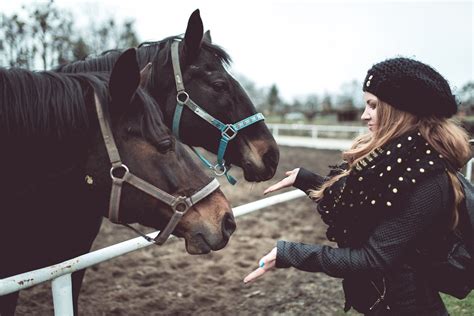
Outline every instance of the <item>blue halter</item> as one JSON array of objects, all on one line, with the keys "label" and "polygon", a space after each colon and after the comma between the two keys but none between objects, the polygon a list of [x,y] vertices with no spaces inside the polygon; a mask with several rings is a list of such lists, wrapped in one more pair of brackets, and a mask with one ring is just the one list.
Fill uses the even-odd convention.
[{"label": "blue halter", "polygon": [[238,131],[255,123],[264,120],[263,114],[257,113],[238,122],[233,124],[225,124],[208,113],[193,101],[185,90],[179,63],[179,53],[178,51],[179,41],[173,41],[171,48],[172,61],[177,91],[177,103],[173,118],[172,130],[174,135],[179,139],[179,126],[182,112],[185,105],[193,112],[216,128],[221,132],[221,136],[217,156],[217,163],[213,165],[201,154],[195,148],[190,146],[191,148],[205,165],[214,172],[216,176],[220,176],[225,175],[230,184],[235,184],[237,180],[228,174],[228,170],[225,164],[224,156],[229,141],[237,137]]}]

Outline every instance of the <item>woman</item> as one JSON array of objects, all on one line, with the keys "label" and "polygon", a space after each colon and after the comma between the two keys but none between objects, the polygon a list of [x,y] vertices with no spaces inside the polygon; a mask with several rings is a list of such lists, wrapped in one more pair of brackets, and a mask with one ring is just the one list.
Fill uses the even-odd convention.
[{"label": "woman", "polygon": [[416,250],[422,247],[441,253],[446,251],[446,237],[449,231],[455,229],[458,223],[458,208],[464,196],[455,172],[465,164],[471,155],[467,133],[448,119],[457,112],[457,103],[446,80],[430,66],[409,58],[393,58],[374,65],[368,72],[363,85],[366,106],[361,118],[367,123],[370,133],[356,139],[351,149],[342,154],[344,163],[332,169],[328,177],[323,177],[298,168],[286,173],[287,177],[263,192],[267,193],[293,185],[306,192],[318,203],[317,208],[328,228],[327,237],[338,244],[338,248],[316,244],[312,245],[278,240],[277,246],[260,260],[260,267],[245,278],[244,283],[250,282],[272,269],[294,267],[303,271],[322,272],[334,277],[342,278],[346,302],[345,310],[352,308],[368,315],[447,315],[446,309],[437,291],[431,288],[419,270],[414,268],[413,260]]}]

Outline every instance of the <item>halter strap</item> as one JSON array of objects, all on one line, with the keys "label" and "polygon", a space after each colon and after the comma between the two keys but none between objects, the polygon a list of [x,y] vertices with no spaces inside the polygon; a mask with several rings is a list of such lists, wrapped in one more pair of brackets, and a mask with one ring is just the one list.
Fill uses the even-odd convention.
[{"label": "halter strap", "polygon": [[[152,241],[161,246],[168,238],[184,215],[191,207],[216,190],[219,186],[219,182],[215,178],[208,184],[189,197],[183,196],[176,197],[160,189],[155,186],[131,173],[126,165],[122,163],[112,132],[109,121],[105,117],[101,103],[96,93],[94,93],[95,104],[100,127],[110,161],[112,165],[110,172],[110,176],[112,180],[112,187],[109,205],[109,220],[114,223],[122,224],[119,218],[119,211],[121,192],[123,182],[126,182],[157,199],[170,206],[173,211],[173,215],[164,229],[152,240],[145,238],[149,241]],[[123,224],[137,232],[142,236],[146,236],[127,224]],[[122,169],[124,175],[120,176],[116,174],[118,169]]]},{"label": "halter strap", "polygon": [[228,174],[228,168],[225,163],[224,156],[227,148],[228,142],[237,136],[238,131],[255,123],[264,120],[263,113],[256,113],[234,124],[226,124],[211,115],[193,101],[185,90],[184,83],[180,67],[179,58],[179,41],[175,40],[171,46],[172,63],[177,93],[176,97],[177,103],[173,117],[172,130],[174,135],[179,139],[179,127],[183,109],[185,105],[193,112],[213,126],[217,128],[221,133],[217,155],[217,163],[213,165],[195,149],[190,146],[193,150],[207,167],[214,171],[217,176],[225,175],[231,184],[235,184],[236,180]]}]

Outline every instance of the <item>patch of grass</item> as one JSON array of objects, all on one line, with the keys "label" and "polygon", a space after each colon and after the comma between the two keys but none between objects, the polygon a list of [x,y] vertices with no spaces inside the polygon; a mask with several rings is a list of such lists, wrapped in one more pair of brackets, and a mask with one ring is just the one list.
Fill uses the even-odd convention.
[{"label": "patch of grass", "polygon": [[465,298],[466,299],[460,300],[448,295],[441,294],[443,300],[451,316],[468,316],[474,315],[474,292],[470,292],[472,293]]}]

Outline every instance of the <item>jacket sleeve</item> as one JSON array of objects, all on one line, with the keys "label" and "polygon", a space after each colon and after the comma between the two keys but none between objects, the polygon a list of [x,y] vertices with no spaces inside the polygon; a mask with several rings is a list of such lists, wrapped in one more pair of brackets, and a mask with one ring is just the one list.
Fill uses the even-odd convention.
[{"label": "jacket sleeve", "polygon": [[294,267],[303,271],[316,272],[323,272],[334,277],[344,278],[355,273],[366,272],[384,271],[391,267],[402,259],[409,246],[422,232],[427,230],[436,218],[445,215],[448,209],[448,179],[445,173],[428,178],[419,184],[407,198],[401,209],[385,217],[375,228],[366,243],[359,248],[334,248],[329,246],[316,244],[307,244],[284,241],[277,241],[277,251],[276,268],[283,268]]},{"label": "jacket sleeve", "polygon": [[309,190],[314,189],[322,185],[322,184],[325,180],[325,178],[319,175],[315,174],[304,168],[300,168],[300,169],[295,180],[295,182],[293,186],[303,191],[307,194],[309,193]]}]

